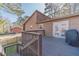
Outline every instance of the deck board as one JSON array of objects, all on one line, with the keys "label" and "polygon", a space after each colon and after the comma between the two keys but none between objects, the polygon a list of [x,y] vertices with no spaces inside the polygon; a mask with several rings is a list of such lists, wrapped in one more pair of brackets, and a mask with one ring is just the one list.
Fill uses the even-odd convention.
[{"label": "deck board", "polygon": [[79,47],[73,47],[69,45],[65,42],[65,39],[56,38],[50,37],[44,37],[43,40],[42,45],[43,43],[42,50],[43,54],[41,55],[46,56],[79,56]]}]

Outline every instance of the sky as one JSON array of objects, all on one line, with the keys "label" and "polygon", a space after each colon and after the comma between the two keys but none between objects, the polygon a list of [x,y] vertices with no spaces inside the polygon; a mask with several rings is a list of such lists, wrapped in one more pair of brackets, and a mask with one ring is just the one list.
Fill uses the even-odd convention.
[{"label": "sky", "polygon": [[[25,14],[22,16],[31,16],[34,11],[37,10],[43,13],[44,11],[45,6],[44,5],[43,3],[22,3],[22,9],[24,10]],[[14,14],[11,14],[7,12],[4,10],[0,10],[0,15],[1,15],[6,18],[11,22],[16,22],[17,18],[18,17]]]}]

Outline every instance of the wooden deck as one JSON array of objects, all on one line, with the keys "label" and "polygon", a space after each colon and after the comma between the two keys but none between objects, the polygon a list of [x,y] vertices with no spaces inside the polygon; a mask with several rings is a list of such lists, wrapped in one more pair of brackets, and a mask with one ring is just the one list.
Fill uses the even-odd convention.
[{"label": "wooden deck", "polygon": [[[42,55],[45,56],[79,56],[79,47],[73,47],[69,45],[65,42],[65,39],[58,38],[48,37],[43,37],[42,42]],[[11,55],[9,56],[21,56],[19,54],[15,53]]]},{"label": "wooden deck", "polygon": [[42,41],[43,41],[42,44],[43,44],[42,49],[43,54],[41,55],[46,56],[79,56],[79,47],[73,47],[69,45],[65,42],[65,39],[58,38],[48,37],[44,37]]}]

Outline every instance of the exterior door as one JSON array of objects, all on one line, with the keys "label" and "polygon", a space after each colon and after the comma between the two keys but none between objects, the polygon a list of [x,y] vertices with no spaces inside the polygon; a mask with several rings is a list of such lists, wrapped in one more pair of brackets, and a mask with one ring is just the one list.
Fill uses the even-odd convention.
[{"label": "exterior door", "polygon": [[65,33],[67,29],[68,31],[69,27],[69,21],[60,21],[58,22],[54,22],[53,25],[53,36],[59,38],[65,38]]}]

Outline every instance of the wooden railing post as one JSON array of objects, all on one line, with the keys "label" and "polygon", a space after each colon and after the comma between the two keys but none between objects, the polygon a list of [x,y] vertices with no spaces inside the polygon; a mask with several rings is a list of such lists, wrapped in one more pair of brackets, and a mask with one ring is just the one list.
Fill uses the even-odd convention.
[{"label": "wooden railing post", "polygon": [[38,46],[38,55],[41,56],[42,56],[42,35],[39,35]]},{"label": "wooden railing post", "polygon": [[29,55],[33,56],[37,55],[38,56],[42,56],[42,35],[40,33],[30,32],[23,32],[22,35],[22,42],[23,46],[19,46],[17,49],[19,50],[18,48],[20,47],[20,55],[25,55],[23,56],[27,55],[31,56]]}]

